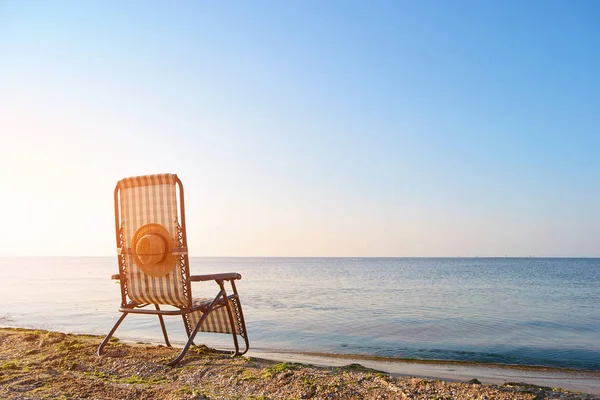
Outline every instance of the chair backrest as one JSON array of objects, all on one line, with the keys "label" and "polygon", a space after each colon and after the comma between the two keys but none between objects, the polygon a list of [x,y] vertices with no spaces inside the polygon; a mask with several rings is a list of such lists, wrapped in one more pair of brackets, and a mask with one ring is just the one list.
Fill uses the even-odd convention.
[{"label": "chair backrest", "polygon": [[[120,274],[124,279],[120,280],[123,306],[128,303],[128,299],[137,304],[166,304],[181,308],[191,307],[191,290],[189,278],[189,264],[187,252],[187,241],[185,229],[185,216],[183,192],[183,185],[175,174],[159,174],[126,178],[119,181],[114,191],[115,211],[115,222]],[[170,257],[166,267],[169,272],[163,276],[151,276],[143,272],[134,255],[133,242],[135,231],[148,224],[159,224],[166,229],[173,240],[174,248],[166,250],[175,255]],[[177,201],[177,185],[179,189],[179,201]],[[172,261],[172,268],[167,268]]]}]

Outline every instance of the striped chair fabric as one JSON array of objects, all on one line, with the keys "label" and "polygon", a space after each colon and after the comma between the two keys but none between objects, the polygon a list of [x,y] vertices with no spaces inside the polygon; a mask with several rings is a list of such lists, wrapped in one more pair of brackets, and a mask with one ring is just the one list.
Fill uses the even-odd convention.
[{"label": "striped chair fabric", "polygon": [[[121,192],[121,224],[123,231],[123,250],[131,248],[133,235],[141,226],[151,223],[157,223],[165,227],[171,236],[177,240],[179,227],[178,220],[175,176],[171,174],[161,174],[122,179],[118,184]],[[144,274],[134,261],[131,251],[124,251],[126,274],[128,285],[128,294],[131,300],[139,304],[165,304],[177,307],[189,307],[189,302],[184,293],[183,278],[179,260],[173,264],[173,269],[165,277],[152,277]]]},{"label": "striped chair fabric", "polygon": [[[227,309],[223,304],[210,313],[199,330],[203,332],[222,333],[232,333],[228,317]],[[200,309],[189,314],[188,315],[191,327],[192,330],[204,313]],[[193,298],[193,307],[200,306],[206,307],[211,303],[212,299],[208,298]],[[237,334],[241,333],[236,316],[234,306],[230,300],[230,307],[234,315],[234,323]]]}]

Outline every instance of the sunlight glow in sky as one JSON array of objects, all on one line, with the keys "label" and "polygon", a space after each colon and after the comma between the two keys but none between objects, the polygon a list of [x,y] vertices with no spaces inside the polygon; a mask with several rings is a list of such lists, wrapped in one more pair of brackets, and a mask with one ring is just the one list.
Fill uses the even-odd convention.
[{"label": "sunlight glow in sky", "polygon": [[0,1],[0,162],[1,206],[0,255],[115,255],[112,193],[117,180],[127,176],[167,172],[177,173],[185,185],[190,256],[600,256],[600,3],[593,1],[318,1]]}]

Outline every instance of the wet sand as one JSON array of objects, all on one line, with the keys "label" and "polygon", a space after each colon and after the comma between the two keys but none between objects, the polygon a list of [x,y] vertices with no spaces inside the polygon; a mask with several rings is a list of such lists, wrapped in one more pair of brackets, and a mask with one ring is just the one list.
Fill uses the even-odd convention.
[{"label": "wet sand", "polygon": [[486,384],[503,384],[511,382],[517,382],[563,389],[575,392],[589,393],[600,396],[600,372],[518,365],[484,364],[462,362],[406,360],[385,358],[338,355],[314,353],[270,352],[251,351],[252,356],[273,360],[323,366],[341,366],[354,363],[385,372],[397,377],[416,377],[434,379],[442,379],[448,381],[467,381],[474,379]]}]

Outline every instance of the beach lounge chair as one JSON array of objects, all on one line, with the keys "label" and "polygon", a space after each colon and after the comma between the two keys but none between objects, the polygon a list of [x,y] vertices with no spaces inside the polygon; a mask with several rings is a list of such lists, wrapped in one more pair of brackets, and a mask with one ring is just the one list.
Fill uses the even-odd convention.
[{"label": "beach lounge chair", "polygon": [[[234,346],[233,355],[242,355],[248,350],[249,344],[240,300],[235,283],[242,276],[237,273],[222,273],[210,275],[190,275],[187,245],[183,184],[175,174],[160,174],[126,178],[117,183],[114,193],[115,221],[119,273],[111,277],[120,281],[121,298],[120,317],[98,348],[98,355],[102,355],[103,349],[126,316],[130,314],[150,314],[158,316],[166,345],[170,346],[163,316],[182,316],[188,339],[181,353],[168,364],[173,366],[182,359],[192,344],[198,331],[231,334]],[[201,282],[214,281],[217,285],[213,287],[216,294],[213,298],[196,298],[192,296],[192,282]],[[243,339],[245,347],[241,352],[237,336]],[[232,289],[228,295],[226,287]]]}]

